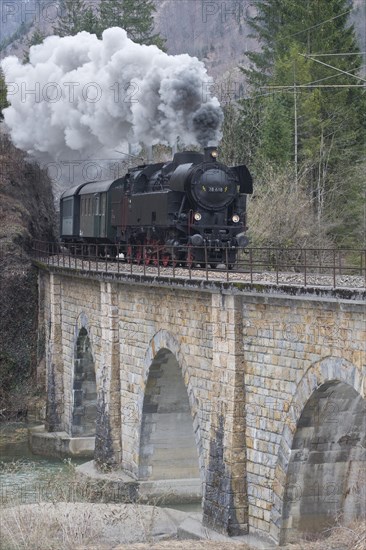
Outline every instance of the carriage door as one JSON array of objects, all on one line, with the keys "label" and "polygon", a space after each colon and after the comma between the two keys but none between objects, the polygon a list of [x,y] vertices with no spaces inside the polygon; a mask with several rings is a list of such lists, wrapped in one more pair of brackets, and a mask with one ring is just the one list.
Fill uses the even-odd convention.
[{"label": "carriage door", "polygon": [[94,237],[99,238],[106,238],[106,193],[95,193],[94,196]]},{"label": "carriage door", "polygon": [[100,201],[101,203],[101,197],[100,193],[95,193],[94,196],[93,215],[94,213],[94,230],[93,235],[95,238],[99,238],[101,236],[100,233],[101,228],[100,211],[101,206]]},{"label": "carriage door", "polygon": [[105,192],[100,194],[100,210],[99,214],[100,224],[100,237],[105,238],[107,237],[106,224],[107,215],[106,217],[107,209],[107,193]]}]

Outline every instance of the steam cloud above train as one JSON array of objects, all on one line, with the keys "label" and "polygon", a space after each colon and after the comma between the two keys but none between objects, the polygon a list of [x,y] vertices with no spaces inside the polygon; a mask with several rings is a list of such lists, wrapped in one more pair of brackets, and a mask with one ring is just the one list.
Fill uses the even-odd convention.
[{"label": "steam cloud above train", "polygon": [[66,37],[48,36],[42,44],[30,48],[30,63],[24,64],[14,56],[7,57],[1,64],[5,77],[10,105],[4,112],[5,121],[10,130],[12,140],[16,146],[39,159],[65,160],[109,155],[117,149],[126,151],[127,144],[138,147],[141,143],[149,146],[158,143],[175,144],[178,137],[181,143],[188,145],[198,144],[202,146],[218,143],[221,137],[220,129],[223,121],[223,114],[217,98],[210,96],[210,81],[203,63],[187,54],[173,56],[163,52],[156,47],[137,44],[131,41],[124,30],[119,28],[110,28],[103,33],[102,40],[86,32]]}]

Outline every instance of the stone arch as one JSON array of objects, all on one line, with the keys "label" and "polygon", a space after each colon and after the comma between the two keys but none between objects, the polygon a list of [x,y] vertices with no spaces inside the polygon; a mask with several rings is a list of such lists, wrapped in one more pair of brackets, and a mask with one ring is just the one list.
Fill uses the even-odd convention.
[{"label": "stone arch", "polygon": [[[167,410],[170,401],[165,398],[163,402],[158,394],[154,400],[154,393],[161,391],[152,389],[155,380],[159,378],[166,378],[166,374],[170,371],[168,384],[174,383],[180,386],[179,404],[181,417],[180,421],[185,423],[185,427],[188,428],[188,421],[192,429],[192,440],[194,444],[195,459],[197,463],[197,477],[203,478],[203,466],[200,431],[197,412],[197,407],[189,371],[178,341],[172,334],[165,330],[160,330],[151,340],[144,361],[143,384],[139,392],[138,401],[138,409],[140,413],[138,447],[138,454],[143,448],[144,429],[150,430],[144,419],[144,413],[155,410],[161,402],[163,410]],[[147,462],[140,458],[139,475],[144,478],[148,477]],[[186,401],[186,410],[184,404],[184,397]],[[175,437],[180,437],[178,432]],[[160,366],[165,363],[165,367]]]},{"label": "stone arch", "polygon": [[86,323],[80,315],[82,322],[76,338],[74,353],[74,362],[72,392],[73,396],[72,405],[71,433],[72,437],[78,436],[85,437],[90,437],[95,436],[96,428],[97,404],[97,392],[95,366],[91,343]]},{"label": "stone arch", "polygon": [[[349,362],[341,358],[328,357],[312,365],[305,373],[298,385],[286,417],[280,443],[273,487],[273,502],[271,518],[271,535],[281,544],[298,536],[299,531],[304,533],[311,524],[311,530],[321,530],[326,521],[330,522],[341,509],[351,515],[358,515],[356,499],[360,504],[362,499],[355,496],[351,486],[360,469],[361,462],[365,460],[365,436],[362,432],[362,420],[365,409],[364,390],[361,371]],[[320,452],[312,450],[319,445]],[[355,437],[347,440],[351,432]],[[310,483],[309,471],[314,481]]]},{"label": "stone arch", "polygon": [[80,311],[82,312],[78,315],[74,328],[74,334],[75,342],[76,342],[78,337],[81,330],[81,329],[85,329],[87,332],[92,346],[93,348],[93,327],[89,322],[88,318],[84,311]]}]

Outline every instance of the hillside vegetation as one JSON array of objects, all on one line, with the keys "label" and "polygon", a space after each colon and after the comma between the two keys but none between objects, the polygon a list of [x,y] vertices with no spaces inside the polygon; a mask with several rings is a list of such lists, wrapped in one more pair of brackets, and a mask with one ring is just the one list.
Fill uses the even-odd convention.
[{"label": "hillside vegetation", "polygon": [[37,273],[30,260],[30,252],[33,239],[54,240],[55,213],[51,183],[47,175],[42,172],[36,164],[30,164],[23,153],[15,148],[4,134],[0,134],[0,294],[0,417],[17,415],[27,408],[27,395],[30,390],[31,382],[34,378],[37,361],[37,324],[38,302]]},{"label": "hillside vegetation", "polygon": [[[363,57],[354,27],[350,22],[351,0],[311,0],[303,4],[289,0],[256,0],[256,14],[249,21],[252,32],[259,40],[260,47],[248,53],[249,67],[243,69],[248,84],[246,97],[227,105],[222,150],[225,160],[230,163],[246,162],[256,175],[255,193],[257,200],[250,205],[255,215],[258,205],[267,229],[259,233],[255,224],[252,230],[252,243],[268,247],[276,242],[278,246],[327,246],[331,243],[344,247],[363,247],[366,242],[365,160],[366,146],[366,101]],[[286,182],[286,194],[291,197],[278,212],[282,219],[269,215],[263,218],[262,197],[275,203],[282,192],[282,182]],[[290,227],[303,217],[298,207],[294,208],[298,196],[303,207],[304,221],[307,225],[292,239],[287,226],[279,234],[276,230],[288,218]],[[304,239],[298,238],[302,232]]]}]

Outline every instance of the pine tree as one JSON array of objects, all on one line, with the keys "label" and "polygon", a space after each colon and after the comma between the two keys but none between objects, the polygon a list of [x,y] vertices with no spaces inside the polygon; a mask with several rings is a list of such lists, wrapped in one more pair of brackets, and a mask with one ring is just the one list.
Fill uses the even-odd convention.
[{"label": "pine tree", "polygon": [[233,101],[223,107],[224,117],[224,121],[222,129],[223,135],[220,145],[220,157],[225,164],[232,165],[246,164],[251,167],[251,171],[256,172],[257,167],[260,163],[258,152],[261,148],[260,142],[262,133],[261,130],[263,123],[262,113],[263,109],[263,104],[260,98],[248,98],[239,102]]},{"label": "pine tree", "polygon": [[[361,86],[365,84],[359,77],[361,58],[353,26],[349,24],[349,13],[352,7],[350,0],[265,0],[257,3],[257,15],[251,22],[252,29],[260,40],[262,51],[248,54],[252,65],[245,72],[254,94],[263,96],[263,111],[261,128],[262,136],[259,141],[261,147],[267,141],[267,145],[262,152],[271,160],[282,158],[283,141],[280,137],[281,126],[275,112],[280,104],[287,114],[287,119],[293,121],[290,155],[300,163],[306,163],[309,176],[309,184],[317,209],[319,221],[325,210],[339,211],[346,193],[343,185],[364,153],[366,97]],[[277,102],[265,97],[267,92],[282,96]],[[268,146],[273,139],[273,147]]]},{"label": "pine tree", "polygon": [[[37,27],[34,31],[31,37],[28,42],[28,48],[35,45],[41,44],[44,40],[46,36],[41,30]],[[24,63],[29,63],[29,49],[24,53],[23,62]]]},{"label": "pine tree", "polygon": [[9,105],[7,101],[7,90],[3,73],[2,72],[0,68],[0,121],[3,120],[3,112],[2,114],[3,109],[7,107]]},{"label": "pine tree", "polygon": [[[253,65],[245,71],[251,85],[256,92],[261,85],[267,85],[287,87],[287,94],[295,83],[300,86],[313,85],[345,86],[343,88],[299,88],[300,111],[305,103],[314,105],[314,91],[318,89],[316,109],[319,121],[306,136],[299,134],[299,147],[307,147],[305,140],[314,136],[314,131],[318,132],[319,144],[323,134],[331,145],[335,154],[338,148],[344,156],[354,157],[360,154],[356,142],[362,143],[363,132],[362,89],[352,87],[363,82],[341,71],[357,75],[361,65],[361,58],[353,27],[349,23],[350,0],[305,0],[300,3],[294,0],[267,0],[257,3],[258,14],[251,22],[252,29],[257,33],[263,48],[262,52],[251,52],[248,56]],[[305,65],[303,55],[313,55]],[[340,147],[335,147],[335,139]],[[333,66],[327,68],[323,63]],[[319,53],[323,57],[315,57]]]},{"label": "pine tree", "polygon": [[98,27],[96,18],[91,7],[86,5],[84,0],[64,0],[61,7],[62,15],[59,17],[57,26],[54,27],[54,33],[62,37],[75,35],[81,31],[87,31],[92,33],[96,32]]},{"label": "pine tree", "polygon": [[153,34],[154,24],[153,15],[155,11],[155,7],[152,0],[101,0],[98,10],[94,10],[92,7],[87,5],[84,0],[63,0],[62,5],[62,14],[58,20],[57,26],[54,27],[54,32],[60,36],[65,36],[74,35],[83,30],[96,35],[101,38],[103,31],[108,28],[117,26],[126,30],[129,37],[134,41],[143,44],[154,44],[161,48],[164,48],[164,40],[157,34]]},{"label": "pine tree", "polygon": [[[248,23],[252,29],[252,35],[259,39],[262,48],[261,52],[249,52],[247,55],[252,64],[251,70],[245,71],[252,80],[265,81],[271,76],[275,59],[285,54],[294,42],[298,44],[303,53],[311,54],[325,52],[335,52],[340,51],[354,53],[359,51],[356,40],[353,26],[349,24],[349,14],[352,8],[352,0],[304,0],[300,3],[296,0],[256,0],[254,3],[256,7],[257,13]],[[345,67],[356,68],[360,66],[360,59],[356,57],[347,59],[336,59],[337,63]]]},{"label": "pine tree", "polygon": [[101,0],[100,7],[100,21],[99,36],[105,29],[116,26],[125,29],[129,37],[135,42],[148,45],[154,44],[161,48],[163,47],[164,41],[159,35],[153,34],[154,24],[153,15],[155,11],[154,3],[150,0]]},{"label": "pine tree", "polygon": [[263,117],[263,122],[261,128],[261,134],[260,139],[262,156],[278,166],[284,166],[291,160],[292,146],[292,128],[291,111],[287,106],[287,98],[275,93],[271,98],[266,101]]},{"label": "pine tree", "polygon": [[97,35],[99,34],[100,24],[98,14],[97,12],[96,14],[90,6],[89,7],[88,6],[83,14],[83,15],[81,23],[82,27],[82,30],[84,30],[92,34],[96,34]]}]

